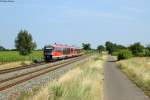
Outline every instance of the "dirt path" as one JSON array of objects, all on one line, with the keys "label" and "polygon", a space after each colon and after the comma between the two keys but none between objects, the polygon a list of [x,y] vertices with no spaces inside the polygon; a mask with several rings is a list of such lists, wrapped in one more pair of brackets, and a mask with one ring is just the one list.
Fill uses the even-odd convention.
[{"label": "dirt path", "polygon": [[122,72],[118,69],[114,59],[112,58],[114,57],[109,56],[107,61],[104,66],[104,100],[148,100],[150,99],[146,96],[144,94],[141,90],[126,77]]}]

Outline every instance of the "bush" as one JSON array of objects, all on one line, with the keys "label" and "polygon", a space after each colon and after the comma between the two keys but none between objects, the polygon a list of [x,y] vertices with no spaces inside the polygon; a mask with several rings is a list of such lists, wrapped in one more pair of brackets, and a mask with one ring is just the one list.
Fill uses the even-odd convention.
[{"label": "bush", "polygon": [[131,51],[127,50],[123,50],[119,52],[118,56],[118,60],[127,59],[132,57],[133,56]]},{"label": "bush", "polygon": [[118,56],[119,52],[120,51],[116,51],[112,53],[112,56]]},{"label": "bush", "polygon": [[143,53],[144,49],[144,46],[139,43],[141,42],[136,42],[138,43],[135,43],[128,48],[133,52],[131,53],[135,56],[144,56],[144,51]]},{"label": "bush", "polygon": [[144,54],[146,54],[143,56],[150,57],[150,50],[146,49]]}]

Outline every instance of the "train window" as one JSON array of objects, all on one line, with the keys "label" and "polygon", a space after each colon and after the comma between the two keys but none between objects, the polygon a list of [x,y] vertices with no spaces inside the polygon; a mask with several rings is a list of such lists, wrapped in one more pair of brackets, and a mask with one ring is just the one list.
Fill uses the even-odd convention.
[{"label": "train window", "polygon": [[61,52],[61,48],[56,48],[56,52]]},{"label": "train window", "polygon": [[67,48],[65,48],[65,54],[67,54]]},{"label": "train window", "polygon": [[69,47],[69,55],[71,53],[71,49]]},{"label": "train window", "polygon": [[66,48],[66,54],[68,54],[68,48]]},{"label": "train window", "polygon": [[67,54],[67,49],[65,48],[63,48],[63,54]]},{"label": "train window", "polygon": [[44,49],[45,54],[47,55],[51,54],[53,49],[52,48],[48,49],[46,49],[48,48]]},{"label": "train window", "polygon": [[59,51],[57,47],[55,51],[58,52]]},{"label": "train window", "polygon": [[70,49],[68,47],[66,52],[67,52],[68,55],[70,53]]}]

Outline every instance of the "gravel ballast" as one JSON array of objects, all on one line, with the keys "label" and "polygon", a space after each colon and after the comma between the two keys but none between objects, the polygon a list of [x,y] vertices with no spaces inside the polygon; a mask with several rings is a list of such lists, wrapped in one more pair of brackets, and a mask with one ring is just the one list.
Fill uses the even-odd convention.
[{"label": "gravel ballast", "polygon": [[85,59],[75,62],[66,66],[62,67],[50,72],[45,74],[38,77],[36,77],[32,79],[17,85],[10,88],[6,90],[0,92],[0,100],[9,100],[13,98],[14,99],[18,96],[20,92],[28,91],[32,91],[33,88],[41,87],[42,86],[47,85],[45,84],[53,80],[58,78],[63,74],[67,72],[75,67],[76,67],[77,64],[80,64],[85,62],[90,58],[85,58]]}]

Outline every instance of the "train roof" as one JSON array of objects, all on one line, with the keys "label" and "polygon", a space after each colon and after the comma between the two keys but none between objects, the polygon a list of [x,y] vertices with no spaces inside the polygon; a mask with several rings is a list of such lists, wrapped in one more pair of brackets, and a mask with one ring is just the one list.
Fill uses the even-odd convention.
[{"label": "train roof", "polygon": [[73,48],[80,49],[78,47],[74,46],[67,45],[57,44],[52,45],[55,47],[66,48]]},{"label": "train roof", "polygon": [[65,48],[70,48],[77,49],[81,49],[79,47],[66,45],[60,44],[53,44],[55,45],[50,45],[45,47],[52,47]]}]

